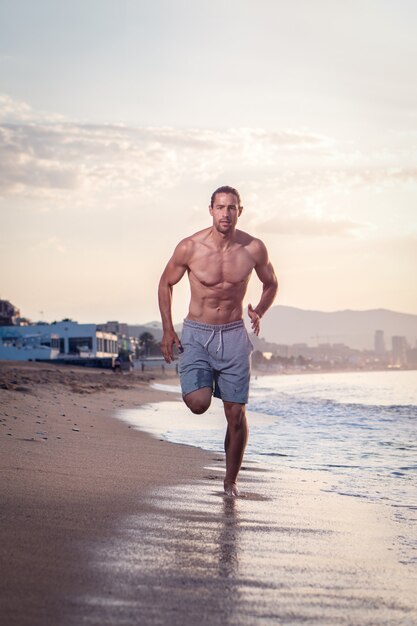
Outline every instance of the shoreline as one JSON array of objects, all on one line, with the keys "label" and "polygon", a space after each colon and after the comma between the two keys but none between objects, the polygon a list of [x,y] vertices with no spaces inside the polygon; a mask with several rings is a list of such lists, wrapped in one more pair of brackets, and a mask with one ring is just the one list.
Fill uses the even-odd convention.
[{"label": "shoreline", "polygon": [[[415,571],[400,563],[395,544],[396,529],[381,507],[324,491],[321,476],[281,467],[273,472],[266,466],[244,462],[240,479],[248,498],[238,500],[222,497],[223,457],[194,447],[163,441],[133,428],[116,416],[117,411],[174,398],[171,392],[150,389],[148,382],[137,377],[64,370],[64,381],[47,365],[0,364],[0,385],[5,382],[15,388],[0,388],[1,415],[0,438],[1,557],[8,574],[0,579],[1,614],[8,626],[152,624],[210,625],[299,624],[411,625],[417,618],[417,603],[412,594]],[[154,382],[170,382],[162,377]]]},{"label": "shoreline", "polygon": [[[0,612],[6,625],[63,625],[72,614],[74,597],[84,593],[95,582],[87,575],[88,567],[84,548],[99,538],[104,541],[112,536],[121,517],[143,509],[144,496],[163,486],[196,480],[204,472],[205,452],[188,446],[176,446],[129,427],[115,416],[117,409],[139,406],[147,402],[164,399],[165,393],[150,389],[147,382],[109,373],[77,371],[66,369],[58,372],[43,364],[0,364],[0,464],[2,476],[0,486],[1,562],[7,565],[7,576],[0,577]],[[114,385],[103,391],[105,384]],[[175,474],[170,468],[175,464]]]},{"label": "shoreline", "polygon": [[334,368],[326,369],[302,369],[292,368],[280,371],[269,371],[267,368],[263,369],[259,369],[255,367],[252,367],[252,376],[282,376],[324,374],[339,374],[362,373],[369,373],[392,372],[417,371],[416,367],[404,367],[368,368],[370,369],[362,368],[354,368],[338,369]]}]

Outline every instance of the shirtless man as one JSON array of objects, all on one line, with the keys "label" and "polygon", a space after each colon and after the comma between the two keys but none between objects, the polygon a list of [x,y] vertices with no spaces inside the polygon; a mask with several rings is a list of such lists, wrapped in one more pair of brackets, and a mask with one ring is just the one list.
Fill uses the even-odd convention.
[{"label": "shirtless man", "polygon": [[[237,221],[242,212],[239,193],[233,188],[227,186],[218,188],[212,195],[209,211],[213,221],[211,226],[184,239],[178,244],[161,277],[158,294],[163,327],[163,335],[161,347],[164,358],[169,364],[173,359],[173,344],[180,350],[180,378],[184,402],[193,413],[202,414],[209,408],[214,386],[214,396],[222,399],[227,423],[225,442],[226,472],[224,483],[225,493],[230,496],[238,496],[237,478],[241,465],[248,435],[245,407],[248,399],[250,372],[250,355],[253,348],[243,323],[243,301],[253,268],[264,287],[257,307],[247,306],[253,332],[259,334],[261,318],[273,302],[278,289],[277,280],[265,246],[260,240],[236,228]],[[171,306],[173,286],[181,280],[187,271],[191,289],[191,299],[180,342],[173,328]]]}]

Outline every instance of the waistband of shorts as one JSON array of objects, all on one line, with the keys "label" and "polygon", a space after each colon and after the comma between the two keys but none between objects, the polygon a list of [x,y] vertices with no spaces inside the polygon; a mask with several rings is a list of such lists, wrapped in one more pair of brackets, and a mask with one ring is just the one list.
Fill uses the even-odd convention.
[{"label": "waistband of shorts", "polygon": [[240,328],[244,328],[244,323],[243,319],[238,320],[225,324],[208,324],[202,323],[192,320],[184,319],[183,325],[188,327],[196,329],[210,332],[217,331],[225,331],[234,330]]}]

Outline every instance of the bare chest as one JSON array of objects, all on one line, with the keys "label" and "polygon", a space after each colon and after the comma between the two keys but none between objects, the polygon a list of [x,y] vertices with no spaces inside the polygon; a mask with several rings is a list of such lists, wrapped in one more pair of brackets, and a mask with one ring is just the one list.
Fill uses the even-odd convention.
[{"label": "bare chest", "polygon": [[221,252],[204,249],[197,252],[191,261],[189,266],[190,270],[190,277],[198,281],[202,286],[214,288],[218,286],[232,286],[246,283],[253,269],[255,264],[253,259],[243,246],[234,250]]}]

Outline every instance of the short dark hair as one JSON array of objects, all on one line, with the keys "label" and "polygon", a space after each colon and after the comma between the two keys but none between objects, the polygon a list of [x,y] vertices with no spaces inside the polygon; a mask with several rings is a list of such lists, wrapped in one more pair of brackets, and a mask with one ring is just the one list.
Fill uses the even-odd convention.
[{"label": "short dark hair", "polygon": [[221,186],[212,193],[211,199],[210,206],[213,207],[216,194],[219,193],[227,193],[232,194],[236,196],[238,200],[238,206],[241,207],[241,201],[239,192],[234,188],[229,186]]}]

